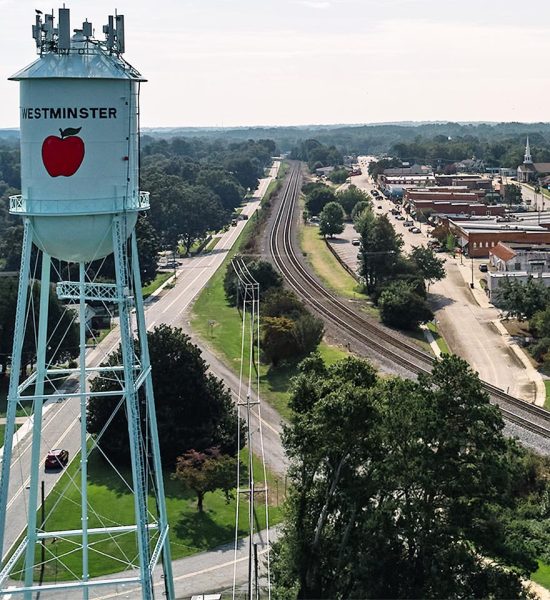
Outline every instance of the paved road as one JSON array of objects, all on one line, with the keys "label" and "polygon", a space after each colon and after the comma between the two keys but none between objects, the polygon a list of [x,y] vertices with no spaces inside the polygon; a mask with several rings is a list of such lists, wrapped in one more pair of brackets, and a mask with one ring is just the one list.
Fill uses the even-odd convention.
[{"label": "paved road", "polygon": [[[460,265],[460,259],[439,255],[445,258],[447,278],[430,286],[429,296],[434,305],[439,327],[453,352],[466,359],[473,368],[478,371],[482,379],[530,402],[534,401],[539,375],[533,370],[524,367],[506,341],[496,330],[492,322],[498,319],[499,310],[491,306],[480,307],[471,294],[468,286],[471,275],[471,260],[463,259],[464,264]],[[427,232],[429,228],[425,225],[416,224],[421,228],[421,234],[413,234],[389,213],[388,217],[399,234],[403,235],[405,252],[409,250],[415,245],[425,244],[429,238]],[[357,248],[352,247],[350,240],[358,235],[351,225],[347,225],[341,240],[334,243],[335,248],[352,267],[357,265],[356,254]],[[395,205],[387,199],[374,200],[374,209],[377,214],[388,213]],[[352,182],[360,188],[371,192],[373,186],[366,174],[352,178]],[[479,287],[480,272],[479,263],[487,261],[480,259],[473,259],[473,275],[475,286]]]},{"label": "paved road", "polygon": [[[223,261],[244,227],[246,221],[238,221],[237,226],[231,228],[223,235],[211,254],[182,260],[177,270],[177,277],[174,287],[150,300],[146,308],[146,320],[148,329],[162,323],[179,326],[186,324],[183,314]],[[7,551],[25,528],[27,521],[27,488],[30,470],[30,448],[31,440],[28,434],[32,428],[32,418],[18,430],[10,474],[10,497],[6,522],[5,547]],[[51,448],[60,446],[68,449],[72,457],[77,454],[80,446],[79,417],[79,399],[75,398],[56,403],[48,403],[45,410],[42,432],[41,462]],[[263,413],[265,443],[270,453],[270,466],[279,472],[284,472],[284,456],[279,439],[280,417],[266,406]],[[119,343],[118,333],[115,329],[98,346],[87,353],[87,366],[97,366]],[[258,209],[260,200],[280,165],[276,162],[269,177],[262,179],[255,195],[246,205],[242,212],[250,216]],[[234,390],[235,378],[226,370],[219,375],[214,366],[222,370],[221,363],[206,352],[204,358],[212,364],[212,369],[217,375],[225,378],[228,385]],[[47,494],[52,490],[60,474],[43,473]]]}]

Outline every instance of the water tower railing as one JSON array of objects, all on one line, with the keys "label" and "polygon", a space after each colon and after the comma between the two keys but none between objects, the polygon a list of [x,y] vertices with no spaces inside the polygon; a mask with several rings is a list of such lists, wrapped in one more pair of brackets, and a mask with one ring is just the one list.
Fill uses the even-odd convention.
[{"label": "water tower railing", "polygon": [[112,214],[127,211],[141,211],[150,209],[149,192],[140,191],[136,196],[126,199],[116,196],[106,198],[66,199],[29,199],[20,194],[9,197],[9,213],[16,214],[57,216],[103,214]]}]

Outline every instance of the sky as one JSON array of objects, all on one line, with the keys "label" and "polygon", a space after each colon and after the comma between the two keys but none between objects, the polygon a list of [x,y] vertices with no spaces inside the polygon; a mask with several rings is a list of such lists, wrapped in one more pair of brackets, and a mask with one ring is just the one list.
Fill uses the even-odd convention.
[{"label": "sky", "polygon": [[[77,28],[86,18],[94,24],[97,38],[102,38],[101,28],[115,9],[126,17],[126,59],[149,80],[141,89],[141,123],[143,127],[285,125],[449,120],[456,121],[550,121],[550,34],[550,1],[534,0],[524,4],[511,0],[87,0],[65,1],[71,12],[71,28]],[[0,0],[1,17],[0,56],[0,128],[18,126],[18,84],[6,78],[36,59],[31,29],[36,8],[45,12],[63,5],[41,5],[39,0]]]}]

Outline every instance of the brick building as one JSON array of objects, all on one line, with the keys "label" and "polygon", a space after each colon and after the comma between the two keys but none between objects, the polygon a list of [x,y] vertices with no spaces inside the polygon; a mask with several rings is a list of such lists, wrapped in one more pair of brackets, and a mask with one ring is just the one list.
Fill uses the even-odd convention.
[{"label": "brick building", "polygon": [[405,190],[404,197],[404,201],[415,200],[444,200],[449,201],[478,202],[485,197],[485,191],[469,191],[465,188],[456,188],[447,187],[443,188],[411,188]]},{"label": "brick building", "polygon": [[500,242],[505,242],[535,244],[550,244],[550,231],[543,226],[535,225],[524,225],[504,223],[497,223],[493,221],[461,221],[449,219],[445,222],[449,232],[453,234],[457,239],[458,244],[467,255],[474,257],[488,257],[490,250]]},{"label": "brick building", "polygon": [[444,215],[491,216],[501,216],[505,214],[505,205],[487,205],[475,202],[473,203],[464,202],[421,200],[413,200],[408,202],[408,207],[411,213],[416,213]]}]

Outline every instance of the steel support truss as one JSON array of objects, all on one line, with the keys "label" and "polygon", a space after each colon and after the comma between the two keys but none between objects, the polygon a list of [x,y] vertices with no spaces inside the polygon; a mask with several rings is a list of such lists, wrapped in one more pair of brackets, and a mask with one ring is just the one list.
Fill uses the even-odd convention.
[{"label": "steel support truss", "polygon": [[[143,302],[135,230],[131,235],[131,252],[129,256],[125,216],[114,215],[112,228],[116,278],[115,284],[97,284],[86,282],[85,263],[79,263],[79,282],[61,282],[57,287],[60,298],[79,301],[80,354],[78,368],[51,367],[46,358],[48,334],[48,312],[51,258],[43,251],[35,371],[20,384],[18,376],[21,370],[27,303],[30,293],[30,265],[33,234],[31,221],[25,217],[20,276],[8,397],[4,450],[0,481],[0,547],[2,562],[0,574],[0,595],[23,595],[25,600],[31,600],[38,592],[49,593],[48,597],[89,598],[91,588],[113,586],[132,586],[132,596],[148,600],[155,599],[155,587],[161,584],[163,589],[156,594],[174,600],[174,592],[166,508]],[[101,527],[88,527],[88,455],[98,444],[87,432],[87,405],[91,396],[98,397],[118,396],[125,405],[128,423],[132,472],[131,488],[134,501],[134,514],[132,523]],[[75,452],[80,474],[73,479],[80,484],[81,528],[47,531],[37,519],[38,499],[44,450],[42,435],[43,415],[50,403],[78,402],[79,410],[70,428],[80,440]],[[24,400],[33,403],[32,426],[32,444],[27,506],[28,524],[24,531],[8,530],[10,511],[25,510],[23,503],[11,507],[10,475],[17,472],[12,463],[17,405]],[[86,349],[86,300],[116,303],[118,307],[120,340],[122,359],[121,364],[104,367],[91,363]],[[138,555],[134,571],[112,578],[90,578],[90,542],[98,536],[126,534],[135,534]],[[76,540],[81,549],[82,570],[73,581],[37,582],[37,547],[52,538]],[[89,376],[114,372],[121,383],[113,390],[94,392],[89,391]],[[46,391],[47,383],[61,376],[67,377],[62,388],[53,392]],[[164,574],[155,586],[153,572],[160,559]],[[138,343],[134,339],[132,317],[135,313],[137,323]],[[155,496],[155,507],[150,512],[148,504],[151,493]],[[18,580],[12,575],[16,569],[22,570],[24,579]],[[148,436],[148,448],[143,441]],[[155,481],[152,490],[149,481]]]}]

